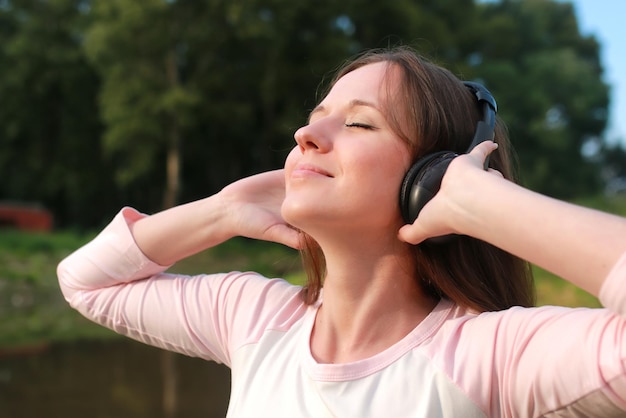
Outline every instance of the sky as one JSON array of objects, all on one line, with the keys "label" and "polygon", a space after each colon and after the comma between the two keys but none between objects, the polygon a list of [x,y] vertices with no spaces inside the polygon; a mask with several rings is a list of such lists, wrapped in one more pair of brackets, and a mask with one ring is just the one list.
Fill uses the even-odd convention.
[{"label": "sky", "polygon": [[609,125],[606,132],[606,137],[609,143],[617,143],[618,141],[626,147],[626,23],[624,19],[626,15],[626,0],[568,0],[574,7],[579,23],[579,30],[584,35],[594,35],[599,42],[600,46],[601,60],[605,70],[604,79],[611,87],[611,100],[609,112]]}]

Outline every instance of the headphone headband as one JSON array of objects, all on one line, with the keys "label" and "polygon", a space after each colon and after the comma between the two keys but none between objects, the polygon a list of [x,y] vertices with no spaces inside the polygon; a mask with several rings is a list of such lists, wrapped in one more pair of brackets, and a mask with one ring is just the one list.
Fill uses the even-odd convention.
[{"label": "headphone headband", "polygon": [[492,108],[493,112],[497,112],[497,104],[492,94],[481,84],[476,82],[468,81],[464,81],[463,84],[471,90],[476,96],[479,102],[485,102]]},{"label": "headphone headband", "polygon": [[[468,153],[477,145],[487,140],[493,141],[495,136],[495,125],[497,108],[497,104],[492,94],[481,84],[475,82],[465,81],[462,83],[470,89],[477,99],[478,103],[482,105],[482,120],[477,123],[476,129],[471,143],[467,151]],[[485,170],[488,165],[488,158],[485,162]]]}]

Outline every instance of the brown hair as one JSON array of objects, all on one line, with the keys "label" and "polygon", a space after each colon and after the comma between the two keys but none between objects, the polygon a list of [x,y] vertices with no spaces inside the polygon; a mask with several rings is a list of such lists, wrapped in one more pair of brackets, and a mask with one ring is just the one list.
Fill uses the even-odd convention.
[{"label": "brown hair", "polygon": [[[390,64],[388,70],[399,69],[401,74],[400,88],[391,92],[391,83],[387,83],[389,101],[385,114],[392,128],[408,145],[414,161],[428,153],[445,150],[464,153],[470,145],[477,122],[481,117],[476,98],[462,82],[449,71],[429,61],[407,47],[369,51],[346,63],[337,73],[331,82],[329,88],[344,75],[370,63],[386,62]],[[416,261],[416,278],[426,292],[434,296],[450,299],[459,305],[471,308],[479,312],[500,310],[515,306],[532,306],[535,301],[534,285],[529,263],[485,242],[466,236],[460,236],[451,242],[437,245],[418,245],[413,247]],[[312,304],[318,299],[326,271],[325,259],[321,247],[310,237],[304,234],[304,248],[301,252],[304,266],[307,276],[307,284],[303,290],[305,303]],[[490,160],[490,166],[501,172],[505,178],[514,180],[511,148],[506,130],[502,122],[497,120],[495,138],[499,145],[497,152],[493,153]]]}]

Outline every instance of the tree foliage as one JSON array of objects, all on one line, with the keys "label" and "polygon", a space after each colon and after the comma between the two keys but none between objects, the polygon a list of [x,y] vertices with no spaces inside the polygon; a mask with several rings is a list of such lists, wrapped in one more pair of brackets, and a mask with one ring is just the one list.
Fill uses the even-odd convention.
[{"label": "tree foliage", "polygon": [[571,4],[542,0],[506,0],[499,3],[482,4],[480,19],[483,23],[483,46],[476,51],[475,75],[484,79],[499,100],[501,116],[506,122],[519,155],[524,180],[529,187],[559,197],[572,197],[578,194],[591,192],[599,186],[598,168],[592,161],[585,159],[581,151],[585,143],[601,136],[607,123],[608,87],[602,80],[603,69],[599,60],[599,46],[594,37],[582,37]]},{"label": "tree foliage", "polygon": [[465,79],[480,79],[493,91],[518,153],[523,181],[533,189],[564,198],[596,190],[602,177],[598,165],[602,158],[587,159],[580,149],[593,141],[603,153],[616,151],[602,146],[608,102],[608,87],[603,81],[597,39],[581,35],[571,4],[552,0],[502,0],[494,3],[469,0],[393,0],[382,2],[359,0],[245,0],[6,0],[0,3],[0,65],[6,69],[0,81],[0,177],[0,199],[40,201],[54,211],[60,224],[93,225],[109,218],[119,205],[130,204],[148,212],[211,194],[236,178],[281,166],[293,142],[293,133],[322,94],[323,81],[345,59],[368,48],[409,44]]},{"label": "tree foliage", "polygon": [[90,210],[91,205],[107,206],[107,199],[115,192],[107,177],[107,168],[100,156],[99,143],[102,129],[95,100],[101,82],[87,63],[81,48],[81,37],[86,23],[84,14],[80,12],[80,2],[75,0],[31,1],[5,1],[0,11],[2,41],[0,48],[0,65],[3,71],[0,81],[0,179],[0,199],[43,202],[56,212],[61,219],[75,218],[85,223],[98,222],[101,215]]}]

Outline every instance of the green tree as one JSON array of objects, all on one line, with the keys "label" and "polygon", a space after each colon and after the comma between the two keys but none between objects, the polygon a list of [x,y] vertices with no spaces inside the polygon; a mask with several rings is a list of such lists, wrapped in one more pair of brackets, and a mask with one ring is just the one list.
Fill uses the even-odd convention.
[{"label": "green tree", "polygon": [[196,189],[195,193],[202,195],[220,188],[225,184],[244,175],[281,166],[288,150],[293,146],[293,133],[305,120],[307,112],[314,106],[316,87],[323,75],[345,57],[349,46],[348,36],[336,23],[335,1],[295,2],[284,0],[268,1],[242,1],[216,2],[211,14],[212,27],[206,37],[194,44],[194,66],[189,67],[190,81],[206,101],[198,110],[197,127],[190,145],[195,151],[188,154],[191,162],[188,167],[196,170],[189,177],[202,179],[205,187]]},{"label": "green tree", "polygon": [[347,14],[354,25],[354,44],[356,50],[378,47],[393,46],[397,44],[414,46],[419,50],[449,67],[455,67],[463,61],[468,51],[468,33],[473,27],[473,22],[476,15],[476,8],[474,0],[392,0],[384,2],[372,2],[368,0],[349,0],[346,2]]},{"label": "green tree", "polygon": [[[310,107],[321,71],[338,62],[338,56],[345,57],[348,46],[346,33],[335,23],[334,2],[230,1],[209,0],[201,2],[152,0],[139,3],[127,0],[94,1],[91,14],[94,22],[87,32],[86,49],[103,80],[100,103],[106,130],[103,146],[115,161],[118,185],[132,189],[150,179],[152,185],[141,189],[151,194],[165,182],[162,173],[167,160],[168,179],[183,177],[182,200],[209,194],[235,178],[282,165],[287,149],[292,146],[294,128],[305,119],[307,102]],[[182,195],[170,189],[181,181],[169,181],[166,196]],[[175,176],[171,167],[179,167]]]},{"label": "green tree", "polygon": [[475,23],[481,40],[473,57],[473,75],[484,80],[499,100],[500,114],[509,126],[511,136],[518,152],[523,180],[531,188],[554,196],[567,198],[597,190],[600,183],[600,171],[594,160],[586,159],[581,151],[585,143],[600,138],[605,127],[608,103],[608,87],[602,80],[602,68],[599,58],[599,45],[594,37],[581,36],[572,4],[547,0],[504,0],[481,4],[481,16]]},{"label": "green tree", "polygon": [[115,178],[119,187],[125,189],[154,174],[154,164],[158,161],[163,169],[157,179],[164,179],[165,187],[154,188],[146,183],[141,183],[152,201],[163,188],[162,205],[166,207],[172,206],[177,202],[180,184],[181,147],[182,135],[189,122],[188,111],[198,103],[198,96],[181,82],[181,66],[184,62],[186,50],[182,34],[187,23],[176,15],[178,2],[168,2],[161,0],[150,0],[139,2],[128,0],[97,0],[92,3],[91,15],[92,23],[86,33],[85,50],[101,76],[100,103],[105,130],[103,141],[104,150],[115,163]]},{"label": "green tree", "polygon": [[519,155],[524,182],[534,189],[565,198],[595,188],[599,178],[597,162],[581,155],[581,147],[590,141],[601,144],[609,92],[602,80],[596,39],[581,36],[571,4],[549,0],[505,0],[498,2],[478,2],[471,0],[393,0],[382,2],[359,0],[305,0],[296,2],[287,0],[15,0],[0,6],[0,64],[9,69],[0,81],[0,147],[0,175],[9,180],[0,185],[0,198],[44,201],[65,219],[91,224],[107,218],[119,205],[128,204],[150,211],[210,194],[239,177],[281,166],[293,144],[293,135],[323,91],[320,84],[345,58],[368,48],[408,43],[465,79],[482,79],[495,94]]},{"label": "green tree", "polygon": [[603,176],[609,180],[617,178],[626,178],[626,149],[624,145],[616,144],[603,144],[603,149],[599,154],[601,155],[602,171]]},{"label": "green tree", "polygon": [[99,88],[98,78],[88,64],[80,48],[85,18],[83,2],[75,0],[17,0],[3,3],[0,9],[0,29],[3,41],[0,51],[0,64],[4,72],[0,80],[0,150],[0,199],[42,203],[54,211],[57,223],[62,225],[68,222],[95,222],[94,211],[88,210],[91,205],[106,206],[112,190],[106,177],[101,172],[105,167],[100,155],[98,143],[101,127],[94,98]]}]

